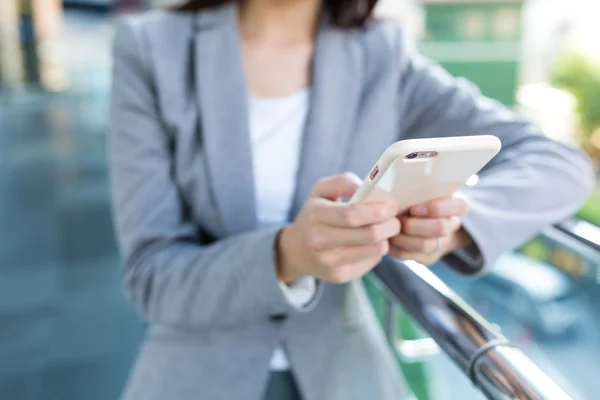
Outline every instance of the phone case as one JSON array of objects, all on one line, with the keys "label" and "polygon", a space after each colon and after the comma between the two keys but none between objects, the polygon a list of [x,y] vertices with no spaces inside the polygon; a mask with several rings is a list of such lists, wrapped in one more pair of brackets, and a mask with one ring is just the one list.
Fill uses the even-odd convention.
[{"label": "phone case", "polygon": [[[415,139],[396,142],[387,149],[350,201],[351,203],[365,201],[376,201],[393,198],[403,213],[411,206],[438,198],[452,195],[483,167],[499,152],[501,145],[500,140],[494,136],[486,135],[458,137]],[[417,157],[411,159],[406,156],[417,153]]]}]

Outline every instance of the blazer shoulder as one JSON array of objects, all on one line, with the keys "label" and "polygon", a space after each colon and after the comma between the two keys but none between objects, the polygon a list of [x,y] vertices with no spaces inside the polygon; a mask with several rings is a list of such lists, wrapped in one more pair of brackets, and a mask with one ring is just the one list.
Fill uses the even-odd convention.
[{"label": "blazer shoulder", "polygon": [[131,30],[136,37],[147,37],[150,41],[154,38],[167,38],[175,40],[179,38],[183,38],[189,35],[190,30],[194,15],[190,13],[177,12],[165,9],[158,9],[136,14],[122,16],[118,18],[117,29],[124,28]]},{"label": "blazer shoulder", "polygon": [[380,63],[394,63],[397,67],[401,67],[406,61],[417,53],[416,47],[412,40],[407,34],[401,23],[392,20],[374,19],[360,29],[360,34],[364,45],[370,57]]},{"label": "blazer shoulder", "polygon": [[408,41],[405,36],[404,30],[398,22],[386,20],[378,20],[376,19],[369,22],[359,30],[359,36],[366,55],[367,63],[367,75],[374,77],[385,75],[401,75],[405,61],[410,52],[407,48]]},{"label": "blazer shoulder", "polygon": [[147,73],[161,79],[166,79],[175,72],[186,73],[179,70],[188,63],[189,55],[189,43],[194,33],[193,22],[196,14],[171,11],[171,10],[160,9],[133,15],[128,15],[120,18],[117,24],[113,48],[115,56],[128,55],[137,59]]},{"label": "blazer shoulder", "polygon": [[405,34],[402,25],[395,21],[375,19],[366,24],[361,30],[361,33],[365,40],[371,43],[377,43],[382,51],[390,52],[391,51],[397,52],[404,42]]}]

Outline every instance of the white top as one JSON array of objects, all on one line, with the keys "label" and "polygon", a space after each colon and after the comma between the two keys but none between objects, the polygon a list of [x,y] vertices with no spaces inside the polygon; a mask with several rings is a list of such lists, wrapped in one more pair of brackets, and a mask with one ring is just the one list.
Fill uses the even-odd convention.
[{"label": "white top", "polygon": [[[281,225],[287,222],[296,185],[296,174],[298,169],[302,136],[305,126],[309,102],[309,90],[305,89],[285,97],[271,98],[249,97],[249,120],[253,159],[254,184],[256,199],[256,212],[260,226],[265,227]],[[288,300],[297,307],[303,307],[312,299],[316,290],[316,280],[312,277],[302,277],[289,286],[282,283],[280,285]],[[270,362],[270,369],[279,371],[289,369],[289,361],[283,347],[279,346],[275,351]]]}]

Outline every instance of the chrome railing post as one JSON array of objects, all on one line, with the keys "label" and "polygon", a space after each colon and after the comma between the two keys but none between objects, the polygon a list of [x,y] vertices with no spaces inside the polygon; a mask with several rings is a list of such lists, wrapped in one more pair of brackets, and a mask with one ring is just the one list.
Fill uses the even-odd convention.
[{"label": "chrome railing post", "polygon": [[408,363],[415,363],[424,361],[433,356],[439,354],[440,350],[435,340],[429,337],[425,337],[413,339],[407,339],[401,329],[398,329],[398,314],[399,308],[389,296],[386,296],[385,303],[383,327],[387,338],[389,342],[403,362]]}]

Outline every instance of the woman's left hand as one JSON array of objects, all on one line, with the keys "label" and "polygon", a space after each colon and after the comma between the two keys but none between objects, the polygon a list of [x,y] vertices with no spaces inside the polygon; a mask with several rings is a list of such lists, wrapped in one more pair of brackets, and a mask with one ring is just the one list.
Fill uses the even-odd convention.
[{"label": "woman's left hand", "polygon": [[389,240],[390,246],[389,254],[397,258],[413,260],[426,265],[433,264],[446,254],[470,244],[472,240],[467,232],[462,228],[460,219],[468,210],[468,202],[464,197],[458,195],[454,196],[436,199],[429,202],[413,206],[406,215],[399,216],[401,224],[401,233]]}]

